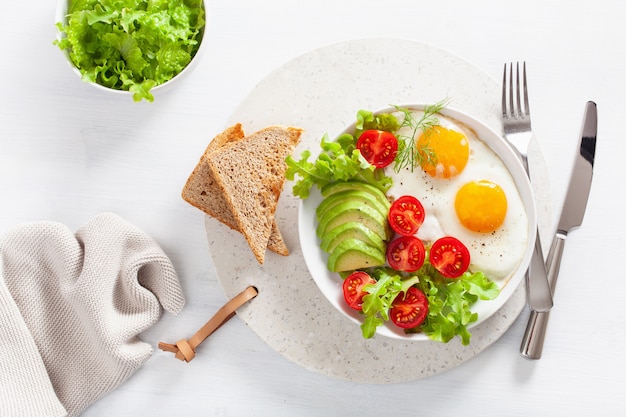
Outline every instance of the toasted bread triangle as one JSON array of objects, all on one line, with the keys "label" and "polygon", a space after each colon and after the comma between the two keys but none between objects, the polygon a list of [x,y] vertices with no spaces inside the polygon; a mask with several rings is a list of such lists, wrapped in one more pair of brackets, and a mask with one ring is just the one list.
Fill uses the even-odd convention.
[{"label": "toasted bread triangle", "polygon": [[[209,144],[192,173],[188,178],[181,194],[185,201],[226,225],[232,229],[239,231],[236,221],[231,209],[216,182],[206,160],[207,155],[228,143],[238,141],[244,138],[244,132],[240,123],[228,128],[214,138]],[[289,251],[284,241],[275,220],[272,224],[271,233],[267,243],[267,248],[276,253],[285,256],[289,255]]]},{"label": "toasted bread triangle", "polygon": [[302,130],[290,127],[272,126],[261,130],[238,141],[228,143],[206,156],[207,164],[211,170],[216,181],[227,201],[235,218],[237,226],[245,237],[259,263],[263,264],[268,240],[271,232],[279,197],[285,181],[285,159],[295,148],[300,139]]}]

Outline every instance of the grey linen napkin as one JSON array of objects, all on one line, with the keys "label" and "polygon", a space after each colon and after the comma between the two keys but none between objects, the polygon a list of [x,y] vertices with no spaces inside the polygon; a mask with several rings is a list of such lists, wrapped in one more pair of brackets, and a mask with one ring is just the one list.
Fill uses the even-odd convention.
[{"label": "grey linen napkin", "polygon": [[139,335],[158,321],[163,309],[176,314],[184,307],[184,297],[174,268],[167,256],[151,237],[112,213],[103,213],[90,220],[74,234],[63,224],[48,221],[20,224],[0,237],[0,417],[78,416],[89,406],[117,387],[142,366],[152,353],[152,347],[139,339]]}]

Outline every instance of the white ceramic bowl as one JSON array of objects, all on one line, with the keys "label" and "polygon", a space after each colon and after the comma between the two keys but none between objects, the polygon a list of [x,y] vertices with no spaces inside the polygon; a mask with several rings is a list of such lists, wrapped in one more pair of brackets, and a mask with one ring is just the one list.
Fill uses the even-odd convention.
[{"label": "white ceramic bowl", "polygon": [[[196,66],[204,49],[204,35],[206,28],[206,24],[202,31],[203,33],[198,49],[187,66],[180,72],[169,80],[152,88],[150,91],[153,95],[162,93],[169,90],[180,83]],[[59,22],[67,23],[68,0],[58,0],[55,15],[55,24]],[[110,88],[94,82],[87,82],[101,91],[111,94],[132,98],[132,93],[128,91]],[[79,69],[71,61],[67,49],[61,52],[64,54],[71,69],[81,80],[82,75]],[[203,0],[202,5],[205,11],[205,23],[207,20],[206,4]],[[65,35],[57,30],[57,39],[59,40]]]},{"label": "white ceramic bowl", "polygon": [[[533,252],[537,225],[535,200],[529,179],[515,151],[500,135],[480,121],[465,113],[447,108],[440,113],[464,124],[474,131],[478,137],[498,155],[508,169],[516,185],[526,211],[528,222],[525,251],[518,268],[510,279],[503,286],[497,298],[488,301],[478,300],[471,309],[478,314],[478,320],[467,327],[470,329],[487,319],[505,304],[523,280]],[[320,192],[314,187],[309,198],[301,201],[299,212],[299,237],[306,264],[318,288],[333,306],[357,325],[361,325],[363,318],[362,314],[348,307],[343,298],[342,280],[339,274],[330,272],[326,266],[327,254],[320,249],[319,240],[316,235],[316,208],[322,200]],[[429,340],[427,336],[420,333],[408,334],[390,322],[377,329],[376,335],[409,340]],[[418,104],[407,104],[399,107],[422,110],[425,106]],[[374,113],[394,112],[394,108],[387,108]],[[341,133],[354,131],[354,123]],[[316,149],[311,151],[316,156]]]}]

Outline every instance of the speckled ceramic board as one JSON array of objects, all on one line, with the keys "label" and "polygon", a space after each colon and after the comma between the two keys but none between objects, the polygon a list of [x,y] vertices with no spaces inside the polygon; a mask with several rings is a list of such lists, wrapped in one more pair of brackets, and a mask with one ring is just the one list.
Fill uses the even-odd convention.
[{"label": "speckled ceramic board", "polygon": [[[291,252],[287,258],[268,251],[264,266],[258,264],[242,236],[209,217],[205,221],[210,252],[222,288],[230,298],[252,284],[259,289],[259,295],[238,311],[239,317],[270,346],[286,358],[310,370],[345,380],[369,383],[395,383],[428,377],[455,367],[486,349],[510,327],[525,306],[525,289],[523,283],[500,310],[472,330],[471,345],[462,346],[458,338],[446,344],[429,341],[407,341],[378,336],[368,340],[362,338],[360,328],[337,311],[322,295],[307,269],[298,240],[298,199],[291,194],[291,183],[286,183],[277,212],[277,222]],[[380,109],[394,103],[424,102],[433,103],[449,97],[451,107],[475,116],[497,131],[501,131],[499,83],[465,61],[433,46],[408,40],[388,39],[365,39],[345,42],[323,47],[294,59],[276,70],[258,84],[230,118],[229,124],[241,123],[248,134],[273,124],[297,126],[305,130],[295,155],[307,148],[318,154],[320,138],[326,133],[333,137],[353,121],[358,109]],[[540,227],[545,235],[549,226],[548,185],[544,179],[535,189]],[[548,172],[536,141],[529,157],[535,175],[546,178]]]}]

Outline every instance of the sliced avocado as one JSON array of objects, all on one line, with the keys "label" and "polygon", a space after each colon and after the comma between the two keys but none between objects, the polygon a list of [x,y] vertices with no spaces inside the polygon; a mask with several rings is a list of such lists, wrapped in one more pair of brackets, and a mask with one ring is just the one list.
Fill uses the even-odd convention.
[{"label": "sliced avocado", "polygon": [[383,191],[376,187],[368,183],[359,181],[347,181],[343,182],[339,182],[331,183],[322,188],[321,193],[324,198],[328,198],[333,194],[348,191],[361,191],[370,193],[372,195],[377,197],[381,204],[386,206],[388,208],[390,205],[389,201]]},{"label": "sliced avocado", "polygon": [[390,204],[386,198],[384,200],[386,204],[382,203],[377,196],[366,191],[358,190],[345,190],[347,191],[337,192],[326,197],[318,207],[316,212],[318,219],[324,216],[327,211],[334,210],[340,203],[347,201],[356,201],[363,205],[369,206],[375,209],[384,216],[387,216],[389,210]]},{"label": "sliced avocado", "polygon": [[385,253],[373,247],[358,239],[347,239],[340,243],[329,255],[327,267],[330,271],[337,272],[348,271],[382,265],[385,263]]},{"label": "sliced avocado", "polygon": [[339,204],[332,210],[326,212],[324,216],[319,219],[318,226],[316,231],[318,238],[323,238],[325,233],[344,223],[353,222],[360,222],[386,240],[390,235],[390,229],[388,224],[387,217],[371,207],[363,205],[357,201],[348,201]]},{"label": "sliced avocado", "polygon": [[358,239],[378,249],[382,252],[386,252],[386,245],[382,237],[360,222],[349,222],[340,225],[325,233],[320,244],[321,249],[328,253],[333,251],[339,244],[348,239]]}]

